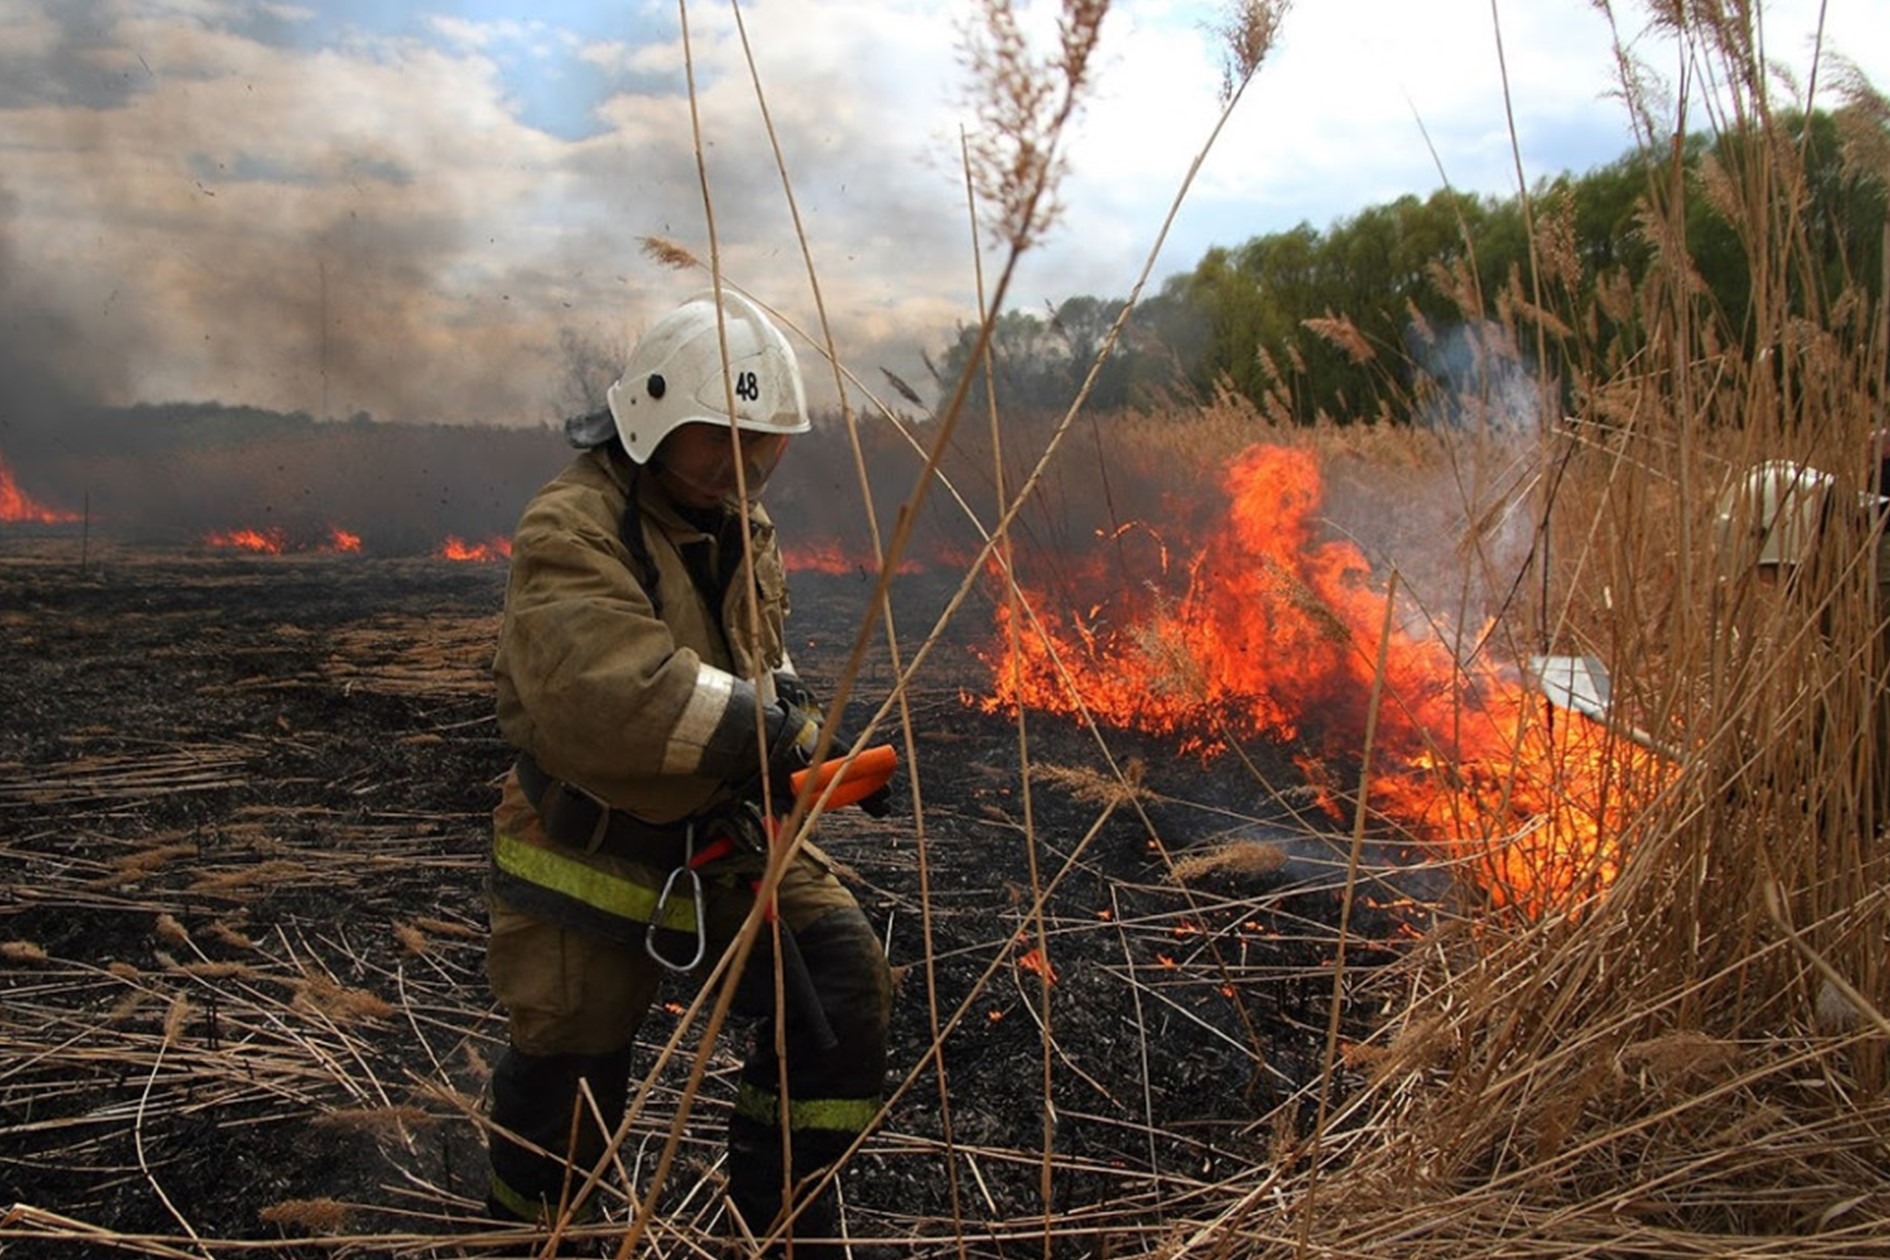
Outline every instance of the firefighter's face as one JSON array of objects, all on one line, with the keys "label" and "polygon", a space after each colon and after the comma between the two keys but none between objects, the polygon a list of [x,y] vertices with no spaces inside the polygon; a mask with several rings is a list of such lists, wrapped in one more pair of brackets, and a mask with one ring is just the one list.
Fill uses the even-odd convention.
[{"label": "firefighter's face", "polygon": [[[654,461],[662,484],[671,497],[686,508],[706,509],[731,500],[743,488],[751,499],[757,497],[779,460],[787,444],[787,435],[758,433],[705,422],[681,424],[662,441]],[[738,486],[736,467],[737,449],[742,466],[742,485]]]}]

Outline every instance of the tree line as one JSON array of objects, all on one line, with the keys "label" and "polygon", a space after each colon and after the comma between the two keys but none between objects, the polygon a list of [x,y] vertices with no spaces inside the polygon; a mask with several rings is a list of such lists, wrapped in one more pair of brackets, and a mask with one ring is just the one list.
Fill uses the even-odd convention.
[{"label": "tree line", "polygon": [[[1320,231],[1307,223],[1208,251],[1190,271],[1171,276],[1132,312],[1119,339],[1096,371],[1086,403],[1103,411],[1234,393],[1300,422],[1407,419],[1419,376],[1448,377],[1452,331],[1529,307],[1541,335],[1518,349],[1525,360],[1559,378],[1567,356],[1608,346],[1610,354],[1628,354],[1644,335],[1633,294],[1667,242],[1649,228],[1651,207],[1683,198],[1685,240],[1702,312],[1755,350],[1754,291],[1782,243],[1760,240],[1739,208],[1754,195],[1795,200],[1791,310],[1821,321],[1847,292],[1882,301],[1887,190],[1879,177],[1856,160],[1855,122],[1821,111],[1788,116],[1779,127],[1690,135],[1669,154],[1639,148],[1591,172],[1543,181],[1526,196],[1482,197],[1447,189],[1376,205]],[[1126,302],[1121,299],[1078,295],[1043,313],[1006,311],[993,326],[988,359],[999,400],[1014,409],[1063,409],[1075,397]],[[938,359],[937,378],[955,382],[976,345],[977,328],[965,325]],[[1783,157],[1803,178],[1752,190]],[[1890,142],[1881,120],[1865,124],[1879,144]]]}]

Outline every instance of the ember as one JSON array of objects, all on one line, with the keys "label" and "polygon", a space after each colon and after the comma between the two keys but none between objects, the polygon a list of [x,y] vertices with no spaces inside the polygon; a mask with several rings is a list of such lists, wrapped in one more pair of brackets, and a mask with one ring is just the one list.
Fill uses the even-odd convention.
[{"label": "ember", "polygon": [[71,522],[79,519],[78,514],[51,507],[27,494],[19,488],[12,472],[2,456],[0,459],[0,522],[54,524]]},{"label": "ember", "polygon": [[1042,976],[1051,984],[1055,984],[1059,977],[1053,964],[1048,961],[1039,949],[1031,948],[1019,956],[1017,961],[1020,968]]},{"label": "ember", "polygon": [[1225,478],[1230,502],[1199,543],[1124,551],[1113,545],[1090,558],[1082,587],[1112,594],[1086,613],[1070,600],[1028,593],[1034,620],[1012,638],[1007,605],[998,604],[998,644],[984,653],[993,681],[986,711],[1012,711],[1018,704],[1058,714],[1086,710],[1111,725],[1178,737],[1184,750],[1212,760],[1239,739],[1259,739],[1304,750],[1296,758],[1329,814],[1347,818],[1326,768],[1361,756],[1383,628],[1389,623],[1368,801],[1376,815],[1471,861],[1493,901],[1537,913],[1607,886],[1619,869],[1618,837],[1634,788],[1647,785],[1654,760],[1577,714],[1551,724],[1516,670],[1480,657],[1461,663],[1429,624],[1387,619],[1389,597],[1355,545],[1317,537],[1323,489],[1314,457],[1306,451],[1256,445],[1239,456]]},{"label": "ember", "polygon": [[359,554],[362,549],[362,535],[331,525],[329,541],[322,550],[345,554]]}]

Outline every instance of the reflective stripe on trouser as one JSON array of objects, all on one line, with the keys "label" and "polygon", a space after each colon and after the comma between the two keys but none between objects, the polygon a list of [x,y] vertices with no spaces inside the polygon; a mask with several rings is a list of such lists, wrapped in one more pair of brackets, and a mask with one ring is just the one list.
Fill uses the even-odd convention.
[{"label": "reflective stripe on trouser", "polygon": [[[546,864],[536,854],[511,863],[501,856],[496,835],[488,971],[495,993],[507,1011],[511,1044],[520,1059],[617,1053],[630,1046],[666,972],[646,954],[636,920],[622,912],[636,894],[597,881],[635,886],[635,867],[580,862],[539,846],[517,843],[563,861]],[[776,900],[780,920],[793,930],[815,996],[839,1044],[824,1054],[789,1055],[787,1081],[794,1180],[804,1181],[842,1153],[876,1113],[885,1071],[890,982],[884,953],[863,913],[819,857],[806,851],[785,871]],[[769,933],[763,932],[751,957],[740,1007],[762,1019],[742,1074],[744,1105],[730,1123],[730,1194],[751,1229],[763,1232],[778,1213],[784,1181],[778,1102],[780,1064],[773,1052],[773,967]],[[494,1161],[506,1184],[528,1202],[561,1183],[578,1077],[569,1073],[494,1070],[494,1118],[533,1115],[560,1126],[556,1141],[538,1141],[552,1156],[534,1156],[536,1171],[528,1174],[507,1161],[530,1153],[494,1138]],[[703,973],[719,957],[754,905],[745,881],[704,878],[703,907],[709,946]],[[527,876],[543,868],[564,881],[558,886],[535,885]],[[830,1232],[807,1215],[799,1231],[804,1237]],[[570,866],[591,874],[576,880]]]},{"label": "reflective stripe on trouser", "polygon": [[[765,1234],[780,1214],[784,1184],[806,1185],[837,1160],[877,1116],[883,1089],[891,985],[881,946],[858,907],[848,905],[797,929],[795,939],[839,1045],[825,1055],[787,1056],[785,1109],[780,1096],[781,1065],[775,1054],[772,1019],[764,1019],[742,1070],[738,1097],[729,1122],[729,1195],[751,1232]],[[833,1195],[830,1188],[802,1205],[790,1233],[805,1238],[832,1236],[834,1229]],[[792,1168],[784,1168],[780,1127],[784,1111],[788,1126],[787,1154]],[[765,956],[758,965],[772,967]]]}]

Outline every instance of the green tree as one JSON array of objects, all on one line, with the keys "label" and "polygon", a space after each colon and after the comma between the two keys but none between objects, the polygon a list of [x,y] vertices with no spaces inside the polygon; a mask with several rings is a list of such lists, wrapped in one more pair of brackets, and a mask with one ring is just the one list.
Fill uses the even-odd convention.
[{"label": "green tree", "polygon": [[[1234,246],[1215,246],[1135,311],[1097,382],[1091,404],[1104,410],[1182,388],[1204,398],[1225,387],[1294,420],[1410,417],[1425,375],[1446,370],[1453,330],[1529,311],[1530,332],[1520,347],[1534,372],[1567,380],[1571,356],[1632,355],[1645,341],[1636,294],[1661,260],[1655,223],[1676,221],[1668,208],[1678,196],[1685,256],[1678,274],[1698,314],[1750,349],[1779,340],[1783,330],[1754,327],[1755,285],[1787,292],[1790,313],[1819,318],[1848,293],[1864,296],[1864,311],[1882,301],[1886,212],[1884,183],[1847,160],[1842,120],[1817,113],[1787,117],[1769,131],[1752,124],[1714,136],[1694,134],[1670,151],[1637,150],[1583,175],[1560,175],[1522,197],[1481,198],[1447,189],[1368,208],[1322,232],[1305,223]],[[1122,307],[1122,301],[1085,296],[1068,299],[1045,318],[1015,313],[1001,317],[991,343],[1001,399],[1042,409],[1068,404]],[[955,372],[975,341],[975,329],[963,329],[945,362]],[[1781,223],[1794,227],[1789,241],[1756,239]],[[1883,131],[1881,120],[1851,120],[1851,138],[1861,128]]]}]

